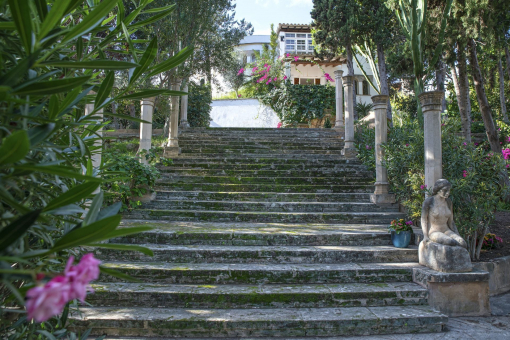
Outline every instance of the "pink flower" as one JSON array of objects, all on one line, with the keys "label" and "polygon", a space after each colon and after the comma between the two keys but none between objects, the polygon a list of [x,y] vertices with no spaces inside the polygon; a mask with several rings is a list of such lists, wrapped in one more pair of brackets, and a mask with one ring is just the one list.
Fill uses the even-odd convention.
[{"label": "pink flower", "polygon": [[286,57],[290,57],[290,53],[288,53],[287,52]]},{"label": "pink flower", "polygon": [[238,72],[237,76],[238,74],[238,76],[244,73],[244,68],[241,68]]},{"label": "pink flower", "polygon": [[258,70],[258,67],[256,66],[252,68],[252,73],[256,73],[254,72]]},{"label": "pink flower", "polygon": [[276,76],[273,80],[273,81],[277,81],[277,77]]},{"label": "pink flower", "polygon": [[89,253],[82,257],[78,265],[72,266],[74,259],[72,255],[68,262],[64,273],[69,280],[71,285],[71,299],[78,299],[83,302],[85,299],[87,291],[90,290],[89,282],[98,279],[100,271],[99,268],[100,261],[94,258],[93,254]]},{"label": "pink flower", "polygon": [[240,98],[243,96],[240,94],[239,93],[237,97]]},{"label": "pink flower", "polygon": [[264,66],[266,68],[269,66],[267,65],[269,64],[265,63]]},{"label": "pink flower", "polygon": [[43,322],[58,314],[62,313],[65,306],[70,299],[70,286],[67,277],[63,276],[57,276],[48,282],[47,285],[35,287],[27,291],[26,297],[27,317],[29,320],[33,319],[37,322]]},{"label": "pink flower", "polygon": [[286,74],[283,78],[283,80],[286,80],[287,78]]},{"label": "pink flower", "polygon": [[510,143],[510,137],[508,137],[507,142]]},{"label": "pink flower", "polygon": [[409,144],[404,145],[407,147],[409,147]]},{"label": "pink flower", "polygon": [[299,60],[299,56],[294,56],[295,63],[296,62]]},{"label": "pink flower", "polygon": [[325,73],[324,75],[327,80],[328,81],[333,82],[333,80],[328,73]]},{"label": "pink flower", "polygon": [[468,173],[466,170],[463,170],[463,176],[464,178],[467,177]]},{"label": "pink flower", "polygon": [[281,128],[282,126],[282,122],[280,122],[277,124],[277,128]]},{"label": "pink flower", "polygon": [[442,122],[441,126],[445,126],[444,122],[443,124]]},{"label": "pink flower", "polygon": [[371,146],[367,145],[366,144],[366,149],[369,150],[371,149]]},{"label": "pink flower", "polygon": [[426,189],[427,187],[427,185],[421,185],[420,188],[422,190]]},{"label": "pink flower", "polygon": [[480,144],[478,143],[474,143],[475,146],[478,146]]},{"label": "pink flower", "polygon": [[509,168],[510,166],[510,164],[506,164],[506,168]]},{"label": "pink flower", "polygon": [[462,144],[465,146],[467,146],[467,143],[465,142]]}]

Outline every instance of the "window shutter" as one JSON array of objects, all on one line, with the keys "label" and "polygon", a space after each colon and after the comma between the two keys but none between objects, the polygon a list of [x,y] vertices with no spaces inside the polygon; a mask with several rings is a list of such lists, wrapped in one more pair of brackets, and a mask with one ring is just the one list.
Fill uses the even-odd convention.
[{"label": "window shutter", "polygon": [[295,77],[294,80],[294,85],[299,85],[299,78]]},{"label": "window shutter", "polygon": [[315,78],[315,85],[320,85],[321,83],[321,79],[319,78]]}]

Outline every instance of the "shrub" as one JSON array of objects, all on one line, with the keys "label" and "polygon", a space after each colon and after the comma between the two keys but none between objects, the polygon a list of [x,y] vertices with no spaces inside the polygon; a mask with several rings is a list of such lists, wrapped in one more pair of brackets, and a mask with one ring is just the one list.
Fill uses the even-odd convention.
[{"label": "shrub", "polygon": [[[503,190],[500,184],[500,174],[504,173],[506,165],[500,154],[499,156],[485,150],[483,146],[477,147],[464,143],[462,138],[454,133],[459,130],[460,121],[450,118],[442,128],[443,168],[443,177],[449,180],[452,184],[451,198],[454,206],[454,218],[459,231],[469,244],[470,253],[473,259],[479,258],[479,252],[476,248],[477,240],[484,237],[489,225],[494,219],[494,212],[503,194]],[[408,214],[413,221],[419,222],[425,189],[424,184],[424,146],[423,133],[416,119],[405,119],[402,125],[396,124],[391,130],[388,136],[388,143],[384,146],[385,152],[385,161],[388,171],[388,176],[392,191],[400,202],[407,210]],[[374,134],[368,131],[367,125],[358,125],[358,129],[356,146],[360,155],[361,160],[373,170],[375,166],[375,159],[370,155],[365,146],[374,144]]]},{"label": "shrub", "polygon": [[209,84],[202,85],[198,85],[190,81],[189,87],[188,94],[188,121],[191,127],[209,127],[211,119],[210,113],[212,109],[212,99],[211,88]]},{"label": "shrub", "polygon": [[371,103],[360,103],[362,102],[355,104],[355,109],[358,116],[358,119],[361,119],[367,116],[373,108],[373,104]]}]

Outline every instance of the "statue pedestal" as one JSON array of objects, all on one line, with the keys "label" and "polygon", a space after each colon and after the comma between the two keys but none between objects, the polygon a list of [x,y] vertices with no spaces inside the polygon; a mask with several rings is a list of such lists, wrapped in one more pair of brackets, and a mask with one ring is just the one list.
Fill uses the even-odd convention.
[{"label": "statue pedestal", "polygon": [[465,248],[458,246],[448,246],[429,241],[422,241],[419,246],[419,264],[440,272],[451,273],[460,273],[472,271],[472,266],[469,254]]},{"label": "statue pedestal", "polygon": [[449,273],[439,272],[425,267],[413,268],[413,281],[428,289],[428,302],[430,306],[451,317],[464,316],[491,316],[489,296],[489,272],[476,270],[465,273]]}]

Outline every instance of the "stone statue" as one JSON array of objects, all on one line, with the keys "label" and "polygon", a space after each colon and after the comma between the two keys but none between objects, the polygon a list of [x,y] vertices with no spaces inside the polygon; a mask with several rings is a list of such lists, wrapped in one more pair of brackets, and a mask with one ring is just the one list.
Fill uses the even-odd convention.
[{"label": "stone statue", "polygon": [[443,272],[468,272],[472,270],[472,265],[465,240],[461,237],[454,223],[452,201],[448,198],[451,190],[451,185],[446,179],[438,179],[434,185],[431,196],[425,199],[422,208],[421,222],[424,238],[419,247],[419,263],[432,269]]}]

